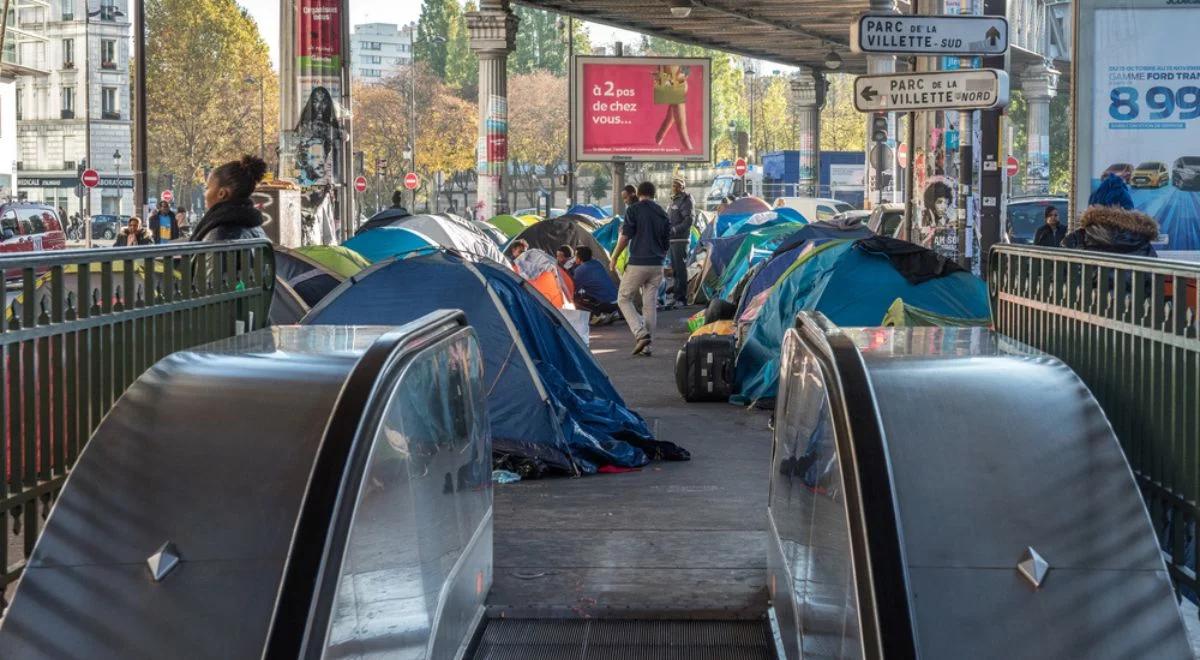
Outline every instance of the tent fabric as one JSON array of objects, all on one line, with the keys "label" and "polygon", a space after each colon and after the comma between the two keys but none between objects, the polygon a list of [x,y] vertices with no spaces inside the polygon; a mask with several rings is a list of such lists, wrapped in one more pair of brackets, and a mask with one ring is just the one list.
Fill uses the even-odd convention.
[{"label": "tent fabric", "polygon": [[579,224],[585,231],[592,232],[600,225],[599,219],[593,217],[585,214],[573,213],[569,212],[551,219],[569,219]]},{"label": "tent fabric", "polygon": [[525,240],[531,248],[536,248],[552,254],[562,245],[567,245],[573,248],[582,245],[588,246],[592,249],[594,258],[608,268],[609,264],[609,254],[597,240],[591,232],[585,229],[571,216],[564,216],[557,218],[543,221],[527,228],[515,238]]},{"label": "tent fabric", "polygon": [[277,278],[273,293],[269,316],[270,322],[272,326],[298,324],[305,314],[309,312],[310,308],[296,292],[288,285]]},{"label": "tent fabric", "polygon": [[295,251],[344,279],[352,276],[369,266],[370,262],[355,251],[347,247],[334,245],[311,245],[294,249]]},{"label": "tent fabric", "polygon": [[560,309],[573,300],[574,287],[569,275],[558,264],[556,260],[545,251],[532,247],[516,259],[514,265],[521,276],[532,284],[535,289],[554,307]]},{"label": "tent fabric", "polygon": [[486,258],[502,264],[508,263],[508,259],[493,241],[463,219],[442,215],[415,215],[404,218],[392,226],[401,227],[417,233],[439,246],[479,258]]},{"label": "tent fabric", "polygon": [[601,246],[610,254],[615,248],[618,241],[623,220],[620,216],[616,216],[606,223],[595,230],[592,235]]},{"label": "tent fabric", "polygon": [[722,237],[740,233],[747,233],[771,226],[784,225],[806,225],[808,221],[804,216],[794,209],[783,207],[756,213],[747,216],[718,216],[715,236]]},{"label": "tent fabric", "polygon": [[711,238],[723,235],[723,230],[731,224],[747,220],[755,214],[772,210],[768,203],[758,197],[744,197],[735,200],[719,213],[713,221],[707,223],[702,232],[702,238]]},{"label": "tent fabric", "polygon": [[896,299],[901,298],[908,304],[938,315],[963,319],[981,319],[989,316],[989,301],[985,283],[967,272],[956,272],[915,285],[906,280],[886,256],[865,251],[854,241],[832,241],[807,253],[780,281],[770,293],[750,328],[736,360],[735,379],[736,403],[772,402],[776,394],[781,346],[784,334],[800,311],[820,311],[836,325],[846,327],[879,326]]},{"label": "tent fabric", "polygon": [[502,248],[508,242],[509,238],[506,234],[486,221],[478,220],[469,220],[470,225],[490,239],[495,243],[498,248]]},{"label": "tent fabric", "polygon": [[274,246],[275,269],[277,280],[286,284],[298,294],[301,300],[310,307],[314,306],[341,284],[346,278],[298,251],[281,246]]},{"label": "tent fabric", "polygon": [[991,322],[990,318],[978,318],[968,319],[939,314],[908,304],[901,298],[897,298],[889,309],[881,325],[888,327],[914,327],[918,326],[965,327],[988,326]]},{"label": "tent fabric", "polygon": [[390,226],[395,222],[409,216],[410,212],[403,208],[391,207],[378,212],[357,228],[355,232],[355,235],[381,227]]},{"label": "tent fabric", "polygon": [[506,466],[520,465],[527,475],[535,475],[544,469],[571,475],[595,473],[600,466],[638,467],[657,457],[687,458],[686,452],[670,443],[656,442],[644,420],[627,406],[569,324],[516,274],[503,266],[488,262],[474,263],[446,251],[386,260],[350,280],[305,318],[304,324],[367,325],[402,325],[439,308],[461,308],[478,336],[483,356],[490,419],[497,461]]},{"label": "tent fabric", "polygon": [[773,252],[772,257],[789,251],[809,241],[819,239],[851,239],[868,238],[876,234],[860,220],[846,221],[835,219],[833,220],[812,222],[797,230],[778,245]]},{"label": "tent fabric", "polygon": [[377,263],[386,259],[418,250],[436,248],[438,244],[415,231],[402,227],[383,227],[359,234],[346,241],[343,245],[355,251],[371,263]]},{"label": "tent fabric", "polygon": [[740,244],[724,270],[715,289],[715,293],[718,297],[733,301],[729,295],[747,275],[751,268],[757,264],[768,259],[776,246],[798,230],[794,224],[781,224],[767,227],[744,234],[745,238]]},{"label": "tent fabric", "polygon": [[519,235],[526,227],[536,224],[536,221],[531,221],[506,214],[502,214],[491,218],[488,222],[503,233],[509,240]]},{"label": "tent fabric", "polygon": [[595,220],[605,220],[608,216],[603,209],[591,204],[576,204],[568,209],[566,215],[580,215],[589,217]]}]

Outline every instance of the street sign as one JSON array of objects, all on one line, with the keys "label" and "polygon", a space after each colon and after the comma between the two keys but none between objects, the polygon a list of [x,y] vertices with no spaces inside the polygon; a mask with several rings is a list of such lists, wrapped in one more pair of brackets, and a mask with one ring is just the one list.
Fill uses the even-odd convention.
[{"label": "street sign", "polygon": [[84,170],[81,175],[80,179],[83,185],[89,188],[95,188],[100,182],[100,177],[97,171],[89,168]]},{"label": "street sign", "polygon": [[367,187],[367,182],[366,178],[362,176],[358,176],[354,181],[354,188],[357,192],[361,193],[366,191]]},{"label": "street sign", "polygon": [[897,153],[897,160],[898,164],[901,169],[906,169],[908,161],[908,147],[907,143],[902,143],[898,146]]},{"label": "street sign", "polygon": [[1009,99],[1009,83],[1007,74],[1003,71],[992,69],[958,70],[957,71],[859,76],[855,81],[854,99],[856,108],[861,112],[900,112],[930,110],[955,110],[992,109],[1007,106]]},{"label": "street sign", "polygon": [[744,177],[746,173],[747,169],[747,164],[744,158],[738,158],[735,162],[734,170],[736,176],[740,177]]},{"label": "street sign", "polygon": [[854,52],[869,53],[941,55],[1002,55],[1008,50],[1008,23],[1006,18],[997,16],[944,16],[864,14],[851,27],[851,48]]},{"label": "street sign", "polygon": [[1012,177],[1017,175],[1019,171],[1019,160],[1014,156],[1009,155],[1007,159],[1006,166],[1006,172],[1007,176]]},{"label": "street sign", "polygon": [[173,193],[171,189],[166,189],[161,192],[160,199],[165,202],[170,203],[173,201]]},{"label": "street sign", "polygon": [[419,185],[419,176],[414,172],[409,172],[405,175],[404,182],[405,187],[410,190],[415,190]]}]

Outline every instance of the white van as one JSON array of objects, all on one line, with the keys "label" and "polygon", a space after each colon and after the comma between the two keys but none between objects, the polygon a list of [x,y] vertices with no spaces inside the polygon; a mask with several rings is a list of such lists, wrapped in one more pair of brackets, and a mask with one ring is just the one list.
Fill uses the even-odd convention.
[{"label": "white van", "polygon": [[771,206],[775,208],[786,207],[799,211],[808,221],[812,222],[829,220],[839,214],[847,211],[854,210],[853,206],[843,201],[831,198],[795,197],[778,197]]}]

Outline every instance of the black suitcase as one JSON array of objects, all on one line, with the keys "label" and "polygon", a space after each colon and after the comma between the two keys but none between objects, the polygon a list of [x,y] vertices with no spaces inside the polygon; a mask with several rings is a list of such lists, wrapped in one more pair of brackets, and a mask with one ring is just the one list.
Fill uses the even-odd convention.
[{"label": "black suitcase", "polygon": [[726,401],[732,395],[733,367],[736,339],[727,335],[705,334],[691,337],[677,355],[675,370],[677,388],[684,399],[689,402],[714,401]]}]

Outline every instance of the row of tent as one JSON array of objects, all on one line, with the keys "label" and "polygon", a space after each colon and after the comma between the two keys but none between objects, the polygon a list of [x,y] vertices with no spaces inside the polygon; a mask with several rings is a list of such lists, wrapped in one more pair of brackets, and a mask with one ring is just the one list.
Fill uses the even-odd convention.
[{"label": "row of tent", "polygon": [[[343,245],[275,249],[276,285],[271,317],[274,324],[353,325],[403,325],[439,308],[463,309],[477,335],[482,351],[496,466],[529,477],[547,474],[584,475],[608,468],[638,468],[655,459],[684,460],[688,452],[673,444],[656,440],[643,418],[628,408],[569,321],[512,268],[500,243],[484,226],[450,215],[397,215],[360,232]],[[608,256],[578,219],[558,218],[529,225],[518,235],[534,245],[593,244],[598,256]]]}]

